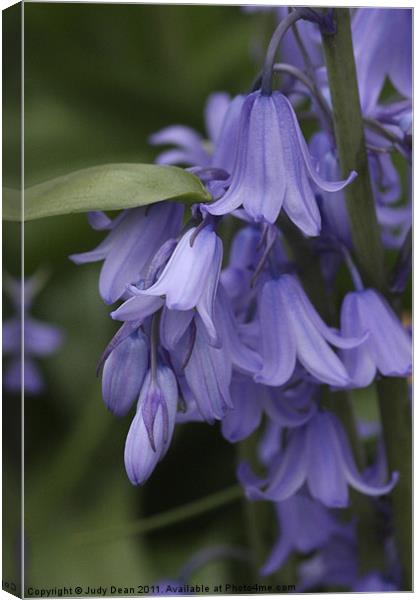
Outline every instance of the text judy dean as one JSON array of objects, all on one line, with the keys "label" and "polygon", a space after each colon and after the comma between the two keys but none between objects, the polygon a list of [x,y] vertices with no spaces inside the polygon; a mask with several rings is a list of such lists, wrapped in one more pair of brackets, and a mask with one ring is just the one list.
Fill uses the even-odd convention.
[{"label": "text judy dean", "polygon": [[152,595],[213,594],[219,593],[224,594],[244,593],[251,594],[259,593],[261,594],[282,592],[283,593],[291,592],[295,591],[295,585],[279,584],[273,585],[251,584],[241,584],[225,583],[211,586],[196,584],[196,585],[169,583],[165,584],[145,585],[141,585],[134,587],[104,586],[95,587],[91,586],[59,587],[47,588],[27,587],[26,597],[52,598],[61,597],[71,597],[84,596],[95,597]]}]

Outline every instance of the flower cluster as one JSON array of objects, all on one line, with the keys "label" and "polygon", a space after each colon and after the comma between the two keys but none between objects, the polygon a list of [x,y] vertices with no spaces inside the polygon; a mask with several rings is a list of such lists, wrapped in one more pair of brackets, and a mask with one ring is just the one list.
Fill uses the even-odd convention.
[{"label": "flower cluster", "polygon": [[51,355],[56,352],[62,343],[63,336],[61,331],[57,326],[40,321],[31,316],[30,313],[34,299],[39,290],[41,281],[39,276],[35,275],[25,280],[22,286],[18,280],[7,278],[5,288],[10,298],[15,315],[3,322],[3,355],[8,358],[4,374],[3,381],[4,389],[14,393],[20,393],[23,387],[25,393],[34,395],[42,392],[44,388],[44,383],[42,375],[37,364],[36,359]]},{"label": "flower cluster", "polygon": [[[143,485],[167,451],[177,424],[193,421],[220,422],[222,435],[233,444],[260,430],[259,458],[264,474],[256,476],[248,463],[241,463],[237,474],[249,499],[273,502],[280,526],[280,537],[262,570],[265,575],[279,569],[291,551],[317,554],[301,565],[301,591],[320,584],[347,585],[353,589],[384,589],[384,575],[372,572],[362,579],[355,561],[356,536],[353,523],[343,523],[335,511],[350,505],[349,487],[374,498],[388,494],[398,482],[398,472],[387,473],[384,453],[379,451],[373,464],[360,470],[338,409],[340,393],[367,386],[380,377],[408,377],[411,372],[411,339],[383,291],[365,287],[354,261],[350,221],[345,206],[343,191],[358,176],[355,172],[341,174],[332,130],[328,129],[318,99],[320,94],[330,111],[329,93],[316,22],[298,21],[300,36],[308,45],[305,53],[283,51],[295,70],[303,68],[308,55],[317,96],[305,89],[312,112],[321,126],[307,143],[295,111],[301,100],[301,80],[288,74],[283,92],[258,89],[232,99],[225,93],[211,94],[204,111],[210,143],[186,126],[171,126],[151,136],[152,144],[171,146],[156,157],[159,164],[179,164],[196,174],[210,191],[214,202],[193,207],[190,216],[182,205],[163,201],[146,208],[125,210],[112,221],[101,212],[89,215],[92,226],[110,232],[95,250],[71,257],[77,264],[103,260],[98,288],[105,303],[122,302],[110,315],[123,323],[101,358],[103,395],[107,407],[116,415],[124,415],[137,405],[125,446],[125,465],[131,483]],[[411,11],[358,9],[352,23],[361,99],[365,117],[375,120],[376,130],[368,132],[369,166],[378,221],[385,246],[399,248],[410,226],[411,208],[400,204],[402,185],[389,152],[395,146],[408,160],[411,102],[411,70],[405,62],[411,43]],[[347,266],[353,282],[340,301],[340,320],[328,308],[339,275]],[[381,105],[378,100],[387,76],[399,94],[393,104]],[[288,237],[290,230],[293,238],[302,241],[312,260],[308,268]],[[330,561],[346,560],[349,556],[343,577],[338,581]],[[228,257],[224,256],[223,224],[233,231]],[[387,26],[400,38],[397,44],[387,44]],[[392,23],[394,11],[400,21],[399,29]]]}]

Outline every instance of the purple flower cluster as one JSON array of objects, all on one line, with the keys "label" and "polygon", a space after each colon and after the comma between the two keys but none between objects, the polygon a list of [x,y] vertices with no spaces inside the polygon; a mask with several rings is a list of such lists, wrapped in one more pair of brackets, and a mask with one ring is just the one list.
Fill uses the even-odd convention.
[{"label": "purple flower cluster", "polygon": [[[354,548],[356,542],[353,523],[343,523],[336,511],[350,505],[349,487],[374,498],[388,494],[397,483],[398,473],[387,474],[384,454],[378,451],[375,462],[362,472],[356,464],[347,432],[325,397],[336,403],[334,393],[368,386],[378,377],[408,377],[411,372],[411,339],[388,300],[381,292],[364,286],[350,253],[354,249],[342,190],[357,177],[354,172],[341,175],[332,133],[326,127],[316,99],[306,91],[321,126],[307,145],[293,106],[302,82],[289,80],[286,94],[257,90],[231,99],[225,92],[211,95],[204,111],[211,145],[187,126],[171,126],[153,135],[150,142],[172,146],[157,157],[159,164],[180,164],[199,176],[214,199],[211,203],[194,207],[189,218],[182,205],[164,202],[123,212],[112,221],[101,212],[89,215],[93,227],[110,231],[96,250],[72,256],[75,263],[103,261],[98,288],[105,303],[122,302],[110,315],[123,324],[103,354],[103,396],[107,406],[115,415],[124,415],[137,405],[125,446],[125,465],[131,483],[143,485],[168,450],[176,424],[191,421],[220,422],[222,435],[233,444],[243,440],[259,429],[262,433],[257,453],[265,474],[256,476],[248,463],[241,463],[237,473],[248,499],[273,502],[280,527],[280,536],[262,570],[265,575],[279,569],[291,552],[317,553],[301,565],[301,591],[322,584],[348,586],[355,590],[386,589],[383,575],[373,572],[362,578],[358,572]],[[361,98],[365,115],[378,120],[381,130],[368,136],[370,169],[377,215],[384,244],[393,248],[401,245],[412,221],[410,208],[399,203],[402,186],[388,150],[387,130],[406,149],[411,101],[411,69],[403,61],[411,45],[411,11],[359,9],[352,20]],[[291,251],[282,223],[286,221],[320,261],[323,279],[317,282],[326,294],[335,287],[337,274],[345,262],[354,281],[340,301],[340,329],[331,321],[324,306],[321,315],[298,256]],[[316,86],[329,98],[316,25],[300,20],[298,30],[307,44]],[[401,97],[383,107],[378,101],[387,76]],[[234,231],[228,256],[223,259],[225,238],[220,234],[225,223]],[[286,59],[302,69],[304,56],[285,52]],[[385,33],[391,25],[392,37],[399,36],[398,44],[388,44]],[[341,578],[331,562],[347,561]],[[397,13],[401,27],[394,28],[393,13]]]},{"label": "purple flower cluster", "polygon": [[10,278],[6,281],[6,285],[15,315],[3,322],[3,354],[7,359],[3,377],[3,385],[6,390],[15,393],[20,393],[23,387],[25,394],[40,394],[44,388],[44,383],[41,373],[35,359],[51,355],[59,348],[62,342],[62,333],[60,329],[53,325],[39,321],[31,316],[30,312],[35,296],[39,289],[39,278],[35,275],[24,281],[23,287],[19,281]]}]

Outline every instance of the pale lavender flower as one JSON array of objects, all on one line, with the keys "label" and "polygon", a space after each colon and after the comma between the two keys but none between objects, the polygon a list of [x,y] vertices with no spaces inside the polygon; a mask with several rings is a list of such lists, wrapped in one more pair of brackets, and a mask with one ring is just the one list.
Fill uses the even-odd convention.
[{"label": "pale lavender flower", "polygon": [[134,485],[141,485],[148,479],[158,463],[166,453],[170,444],[174,429],[178,398],[178,389],[176,379],[170,368],[158,364],[155,375],[150,371],[146,374],[138,402],[137,411],[127,436],[125,448],[125,464],[127,473],[130,480]]},{"label": "pale lavender flower", "polygon": [[102,393],[104,401],[110,411],[116,415],[123,416],[127,413],[138,398],[146,373],[148,365],[148,356],[149,350],[147,338],[139,329],[124,339],[110,354],[104,363],[102,379]]},{"label": "pale lavender flower", "polygon": [[263,479],[256,477],[245,462],[240,465],[238,474],[249,499],[259,500],[283,501],[295,494],[306,481],[311,496],[329,507],[340,508],[348,506],[348,484],[364,494],[375,496],[387,494],[392,490],[398,479],[398,473],[393,473],[390,481],[384,485],[371,482],[371,478],[360,474],[355,464],[346,434],[338,418],[333,413],[320,411],[303,426],[290,431],[285,449],[280,452],[270,466],[268,477]]},{"label": "pale lavender flower", "polygon": [[[169,310],[188,311],[195,308],[202,319],[213,343],[217,344],[218,336],[214,323],[214,307],[215,299],[221,267],[222,253],[222,242],[215,232],[211,224],[198,228],[193,228],[187,231],[181,238],[166,265],[155,283],[145,289],[138,289],[133,286],[129,288],[133,296],[127,300],[123,305],[110,314],[114,319],[123,320],[141,320],[165,304]],[[164,296],[164,301],[160,298]]]},{"label": "pale lavender flower", "polygon": [[329,344],[342,348],[350,348],[361,345],[365,340],[365,331],[358,331],[356,336],[343,335],[323,322],[308,298],[298,280],[295,276],[284,274],[276,280],[271,280],[264,285],[258,307],[261,335],[261,355],[264,363],[261,371],[255,375],[255,381],[269,385],[278,386],[288,382],[296,367],[297,361],[317,380],[335,386],[345,387],[349,385],[351,380],[343,364]]},{"label": "pale lavender flower", "polygon": [[[155,160],[156,163],[174,165],[181,164],[187,166],[198,166],[205,167],[211,165],[211,154],[208,144],[202,136],[189,127],[182,125],[174,125],[165,128],[151,135],[149,140],[152,145],[175,145],[174,149],[167,150],[158,155]],[[210,95],[205,106],[205,122],[206,128],[210,141],[215,144],[219,136],[224,118],[230,103],[230,99],[229,95],[223,92],[217,92]]]},{"label": "pale lavender flower", "polygon": [[324,180],[316,171],[299,127],[293,108],[287,99],[277,91],[268,96],[258,91],[247,96],[241,111],[238,148],[228,191],[216,202],[203,208],[210,213],[216,215],[228,214],[242,205],[253,220],[274,223],[283,207],[291,220],[307,235],[318,235],[320,231],[320,216],[310,180],[322,189],[329,191],[338,191],[353,180],[355,173],[351,173],[347,180],[331,182]]},{"label": "pale lavender flower", "polygon": [[384,9],[360,8],[356,12],[352,22],[352,27],[354,50],[361,100],[364,112],[368,112],[375,107],[383,87],[386,77],[388,77],[400,94],[408,98],[412,97],[412,9]]},{"label": "pale lavender flower", "polygon": [[[161,246],[169,239],[175,237],[179,234],[182,223],[183,213],[183,205],[170,202],[161,202],[145,208],[130,209],[122,212],[115,220],[107,225],[111,230],[107,237],[101,242],[97,248],[91,251],[70,256],[71,260],[77,264],[81,264],[104,260],[99,279],[99,292],[106,303],[111,304],[125,295],[127,284],[135,284],[141,279],[145,278],[152,259]],[[96,214],[94,224],[102,222],[103,217]]]},{"label": "pale lavender flower", "polygon": [[341,350],[341,357],[352,380],[356,386],[361,387],[369,385],[375,377],[377,372],[387,376],[406,377],[411,374],[412,366],[412,346],[410,337],[385,299],[376,291],[372,289],[368,289],[360,291],[351,292],[346,295],[342,306],[342,335],[358,335],[363,331],[369,330],[369,336],[365,343],[356,348]]},{"label": "pale lavender flower", "polygon": [[251,375],[260,368],[260,357],[244,343],[239,334],[227,296],[221,286],[219,286],[215,307],[215,317],[220,338],[220,343],[218,348],[211,344],[204,324],[198,315],[194,318],[193,329],[188,340],[185,336],[172,356],[174,361],[177,353],[183,357],[188,356],[184,370],[185,378],[200,413],[209,422],[222,419],[228,410],[234,408],[230,386],[232,379],[233,369],[245,374]]},{"label": "pale lavender flower", "polygon": [[160,164],[182,164],[193,168],[198,176],[209,174],[209,188],[211,188],[211,180],[214,169],[220,169],[230,174],[233,165],[237,142],[240,111],[244,100],[244,96],[238,96],[231,100],[228,94],[220,91],[209,96],[205,108],[205,120],[209,141],[204,140],[204,138],[189,127],[177,125],[168,127],[150,136],[150,142],[155,145],[170,144],[176,147],[163,152],[157,156],[156,162]]}]

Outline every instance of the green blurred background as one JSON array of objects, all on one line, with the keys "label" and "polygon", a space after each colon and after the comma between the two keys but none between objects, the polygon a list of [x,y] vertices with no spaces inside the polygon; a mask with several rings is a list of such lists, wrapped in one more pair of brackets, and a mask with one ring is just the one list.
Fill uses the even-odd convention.
[{"label": "green blurred background", "polygon": [[[97,292],[99,264],[77,267],[68,260],[68,254],[93,248],[103,236],[91,231],[83,214],[31,222],[25,226],[25,260],[27,276],[42,267],[49,269],[49,280],[35,302],[33,316],[61,326],[66,341],[56,356],[40,361],[48,392],[25,400],[25,494],[26,586],[133,586],[175,576],[185,560],[202,547],[222,543],[244,545],[245,540],[241,502],[192,520],[148,535],[119,535],[113,531],[139,519],[191,501],[235,483],[235,450],[221,438],[219,427],[200,424],[179,426],[168,455],[142,490],[132,487],[126,476],[123,461],[124,441],[133,415],[117,420],[107,412],[101,399],[100,381],[94,376],[97,361],[116,328]],[[25,3],[25,184],[29,185],[80,168],[107,162],[151,162],[157,151],[146,144],[150,133],[173,123],[184,123],[204,132],[203,107],[208,94],[221,89],[234,94],[249,87],[260,64],[264,38],[273,25],[270,14],[244,14],[239,7],[121,5]],[[4,262],[7,273],[17,276],[19,267],[18,225],[4,225]],[[220,560],[198,574],[198,582],[244,581],[233,564]],[[8,570],[16,567],[17,545],[14,531],[6,542]],[[18,163],[8,165],[6,185],[18,185]],[[20,116],[17,104],[5,117],[15,124]],[[7,143],[12,157],[19,151],[12,137]],[[5,402],[18,405],[18,396],[5,397]],[[18,71],[19,57],[8,57]]]}]

